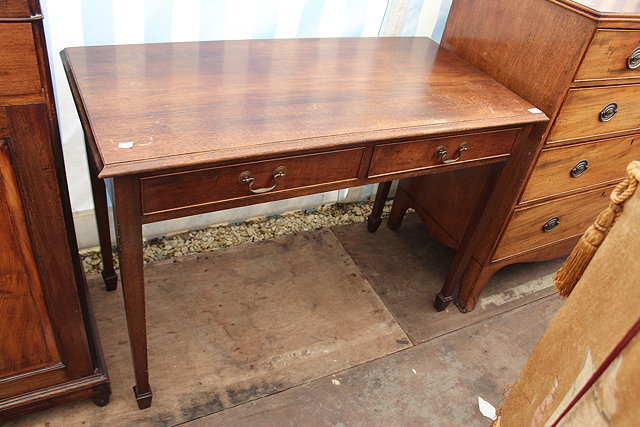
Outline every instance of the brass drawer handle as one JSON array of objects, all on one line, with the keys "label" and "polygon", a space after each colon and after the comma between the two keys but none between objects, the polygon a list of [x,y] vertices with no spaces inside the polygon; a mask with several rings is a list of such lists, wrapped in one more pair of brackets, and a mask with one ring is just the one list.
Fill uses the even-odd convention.
[{"label": "brass drawer handle", "polygon": [[249,191],[255,194],[260,194],[268,192],[276,188],[278,181],[278,179],[286,176],[286,170],[284,166],[280,166],[275,168],[273,172],[273,185],[269,187],[260,188],[254,189],[253,186],[255,179],[250,171],[245,171],[240,174],[238,182],[248,184]]},{"label": "brass drawer handle", "polygon": [[614,102],[612,102],[605,106],[601,112],[600,113],[600,119],[602,122],[606,122],[611,120],[616,114],[618,110],[618,104]]},{"label": "brass drawer handle", "polygon": [[459,160],[461,156],[462,152],[467,151],[468,147],[466,142],[463,142],[460,146],[457,151],[458,155],[455,159],[445,159],[448,153],[442,145],[437,147],[436,151],[436,155],[440,160],[444,164],[448,164],[453,163]]},{"label": "brass drawer handle", "polygon": [[559,217],[552,217],[543,225],[542,230],[542,231],[546,233],[551,231],[555,229],[560,223]]},{"label": "brass drawer handle", "polygon": [[640,47],[638,47],[632,51],[627,60],[627,67],[630,69],[635,69],[639,67],[640,65]]},{"label": "brass drawer handle", "polygon": [[576,178],[577,178],[583,174],[588,169],[589,165],[588,160],[580,160],[579,162],[574,165],[570,172],[571,177]]}]

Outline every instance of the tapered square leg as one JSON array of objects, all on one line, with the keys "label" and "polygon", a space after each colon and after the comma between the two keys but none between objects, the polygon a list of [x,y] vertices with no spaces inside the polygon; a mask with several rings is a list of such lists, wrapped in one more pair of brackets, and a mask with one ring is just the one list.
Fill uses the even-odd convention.
[{"label": "tapered square leg", "polygon": [[[104,281],[107,292],[117,289],[117,276],[115,272],[110,232],[108,208],[105,184],[103,180],[99,179],[91,158],[89,154],[89,172],[92,190],[97,225],[98,229],[100,249],[102,258],[103,269],[101,273]],[[87,146],[87,154],[89,149]]]},{"label": "tapered square leg", "polygon": [[367,222],[367,227],[370,232],[375,232],[379,227],[382,221],[382,214],[388,195],[392,182],[391,180],[387,182],[383,182],[378,185],[376,196],[373,207],[372,212],[369,216]]},{"label": "tapered square leg", "polygon": [[122,288],[130,344],[136,383],[134,391],[139,408],[144,409],[150,407],[152,395],[149,381],[148,370],[145,297],[143,266],[142,225],[139,178],[126,176],[114,178],[115,208],[115,214],[119,253]]}]

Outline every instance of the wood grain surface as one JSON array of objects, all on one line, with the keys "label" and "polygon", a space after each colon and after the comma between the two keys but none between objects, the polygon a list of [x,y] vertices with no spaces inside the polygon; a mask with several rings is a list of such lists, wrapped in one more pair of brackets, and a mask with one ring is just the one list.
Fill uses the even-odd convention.
[{"label": "wood grain surface", "polygon": [[[609,202],[609,197],[612,187],[585,192],[577,195],[559,199],[543,204],[516,210],[500,242],[499,247],[493,255],[493,261],[522,252],[528,251],[558,241],[582,234],[593,222],[599,211],[605,208]],[[544,232],[542,228],[551,217],[559,217],[560,224],[552,231]]]},{"label": "wood grain surface", "polygon": [[[60,190],[55,174],[54,157],[51,145],[47,105],[38,105],[5,107],[9,123],[12,164],[20,190],[30,241],[47,305],[47,313],[56,335],[56,344],[65,363],[54,363],[46,367],[42,373],[31,370],[30,375],[0,381],[0,396],[14,396],[94,374],[94,368],[82,311],[71,252],[66,232]],[[7,402],[0,399],[0,419],[4,415],[1,411],[6,408]]]},{"label": "wood grain surface", "polygon": [[595,24],[591,19],[546,0],[520,0],[508,3],[503,0],[455,0],[452,5],[442,40],[442,45],[541,109],[552,119],[560,106],[568,85],[572,81],[583,53],[595,28]]},{"label": "wood grain surface", "polygon": [[0,57],[2,61],[0,68],[0,96],[40,93],[42,89],[39,72],[34,40],[30,23],[0,23]]},{"label": "wood grain surface", "polygon": [[[520,203],[561,195],[567,192],[586,188],[592,186],[621,180],[625,174],[625,166],[631,161],[640,157],[640,140],[637,135],[569,146],[545,149],[539,158],[536,167],[522,196]],[[584,160],[588,162],[588,169],[581,175],[575,178],[571,174],[572,168],[579,162]]]},{"label": "wood grain surface", "polygon": [[505,126],[545,120],[527,111],[532,106],[427,38],[341,38],[233,41],[68,48],[62,55],[76,100],[82,99],[80,107],[86,115],[96,147],[94,160],[102,177],[273,155],[296,150],[317,150],[395,138],[406,138],[470,130],[478,127]]},{"label": "wood grain surface", "polygon": [[576,80],[616,79],[632,77],[636,78],[640,78],[640,67],[631,70],[627,65],[627,61],[630,55],[635,49],[640,47],[640,30],[613,30],[599,29],[596,33],[576,75]]},{"label": "wood grain surface", "polygon": [[[143,214],[175,209],[234,199],[255,199],[260,197],[250,191],[247,184],[239,181],[240,175],[244,172],[250,172],[255,181],[252,188],[266,188],[275,184],[272,194],[282,191],[328,183],[332,183],[357,179],[359,169],[364,152],[363,147],[322,153],[289,157],[272,160],[169,174],[159,175],[141,179]],[[273,175],[277,168],[285,168],[286,175],[274,181]]]},{"label": "wood grain surface", "polygon": [[6,114],[3,108],[0,108],[0,138],[7,138],[9,135],[8,123]]},{"label": "wood grain surface", "polygon": [[[56,344],[53,329],[49,318],[30,240],[19,189],[13,170],[8,146],[5,140],[0,139],[0,317],[4,326],[0,328],[0,378],[8,377],[29,370],[36,369],[62,362],[61,356]],[[0,393],[0,399],[7,396]]]},{"label": "wood grain surface", "polygon": [[[640,129],[640,84],[632,85],[604,86],[589,88],[578,88],[570,90],[554,124],[549,134],[547,144],[575,141],[587,139],[593,139],[598,136],[615,136],[616,133],[629,132]],[[600,119],[600,112],[610,103],[616,102],[618,106],[616,115],[610,120],[605,122]]]},{"label": "wood grain surface", "polygon": [[0,0],[0,19],[4,18],[27,17],[31,16],[31,12],[29,4],[30,0]]},{"label": "wood grain surface", "polygon": [[[419,171],[430,167],[441,166],[445,163],[437,153],[439,147],[446,150],[447,154],[444,160],[450,160],[459,156],[457,164],[484,159],[508,156],[518,133],[519,129],[509,129],[500,131],[418,141],[411,141],[379,145],[375,147],[369,171],[370,177],[400,172]],[[468,150],[462,152],[458,151],[463,143]]]}]

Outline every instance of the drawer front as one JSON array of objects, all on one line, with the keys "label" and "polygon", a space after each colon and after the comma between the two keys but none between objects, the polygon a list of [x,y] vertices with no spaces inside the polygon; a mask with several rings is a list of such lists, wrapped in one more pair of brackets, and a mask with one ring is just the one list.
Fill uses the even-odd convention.
[{"label": "drawer front", "polygon": [[608,86],[592,88],[571,89],[560,111],[548,138],[548,143],[554,143],[584,138],[594,136],[602,136],[618,132],[640,129],[640,84],[628,85]]},{"label": "drawer front", "polygon": [[[365,148],[354,148],[323,153],[299,156],[190,171],[167,174],[141,178],[142,208],[144,215],[165,211],[204,205],[241,198],[260,197],[249,190],[249,184],[254,190],[265,189],[276,185],[268,194],[313,186],[357,179]],[[241,174],[246,178],[249,172],[253,182],[240,182]],[[284,168],[285,176],[273,177]]]},{"label": "drawer front", "polygon": [[615,30],[603,29],[597,31],[584,57],[576,76],[577,81],[586,80],[609,79],[635,77],[640,77],[640,30]]},{"label": "drawer front", "polygon": [[626,164],[635,159],[640,158],[640,137],[634,137],[617,138],[590,143],[547,149],[543,150],[533,173],[521,198],[521,203],[563,193],[581,188],[608,182],[624,178]]},{"label": "drawer front", "polygon": [[[551,244],[558,241],[581,234],[593,223],[600,212],[608,206],[610,193],[613,185],[604,189],[592,190],[576,195],[559,199],[532,207],[516,209],[492,259],[494,261]],[[558,220],[554,227],[554,219]]]},{"label": "drawer front", "polygon": [[37,93],[41,93],[41,85],[37,58],[32,30],[30,23],[0,23],[0,76],[0,96],[7,95],[17,95]]},{"label": "drawer front", "polygon": [[0,0],[0,18],[31,17],[31,12],[28,4],[29,0]]},{"label": "drawer front", "polygon": [[[520,129],[508,129],[499,131],[430,139],[418,140],[384,144],[375,146],[368,177],[374,177],[404,172],[419,171],[425,169],[444,165],[443,161],[455,159],[459,154],[459,159],[456,163],[463,163],[508,155]],[[447,153],[444,159],[439,152],[439,148],[443,148]],[[466,150],[461,152],[459,147],[466,145]]]}]

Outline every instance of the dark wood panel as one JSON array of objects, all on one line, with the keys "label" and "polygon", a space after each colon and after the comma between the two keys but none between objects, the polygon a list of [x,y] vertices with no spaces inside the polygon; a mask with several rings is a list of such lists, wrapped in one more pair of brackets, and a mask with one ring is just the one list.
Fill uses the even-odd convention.
[{"label": "dark wood panel", "polygon": [[0,56],[2,60],[0,64],[0,96],[40,93],[42,90],[32,28],[30,23],[0,23]]},{"label": "dark wood panel", "polygon": [[[355,148],[346,150],[303,156],[297,156],[252,163],[246,163],[224,167],[207,169],[154,176],[141,179],[143,214],[151,214],[155,212],[194,206],[235,199],[260,197],[250,191],[247,183],[238,182],[240,175],[245,171],[250,172],[255,181],[252,185],[253,189],[266,188],[275,185],[271,193],[349,180],[357,179],[365,148]],[[277,168],[285,168],[285,176],[274,180],[274,174]]]},{"label": "dark wood panel", "polygon": [[[600,210],[605,209],[609,202],[609,197],[612,187],[608,187],[604,189],[598,189],[535,206],[516,210],[492,258],[493,261],[543,246],[581,234],[592,224]],[[559,225],[550,231],[544,232],[543,227],[547,221],[556,216],[559,220]]]},{"label": "dark wood panel", "polygon": [[428,175],[414,178],[401,180],[398,189],[404,191],[411,200],[410,205],[423,216],[428,215],[440,228],[445,231],[455,243],[453,246],[446,240],[439,239],[446,245],[456,247],[461,242],[466,227],[480,198],[484,184],[493,176],[498,173],[501,165],[490,165]]},{"label": "dark wood panel", "polygon": [[630,78],[628,77],[640,78],[640,67],[634,69],[629,67],[628,60],[634,50],[640,48],[640,30],[608,30],[602,29],[597,31],[585,56],[575,78],[577,81],[584,80],[611,79]]},{"label": "dark wood panel", "polygon": [[[56,344],[31,246],[18,185],[15,178],[8,145],[5,140],[0,139],[0,317],[4,326],[0,328],[0,379],[27,371],[41,368],[61,362],[61,356]],[[6,397],[0,394],[0,398]]]},{"label": "dark wood panel", "polygon": [[[640,141],[636,135],[630,137],[605,140],[591,143],[586,143],[543,150],[539,158],[535,169],[521,198],[521,203],[552,196],[557,196],[567,192],[619,180],[625,176],[625,167],[630,161],[640,158]],[[581,175],[579,162],[586,162],[587,168]]]},{"label": "dark wood panel", "polygon": [[64,374],[67,379],[73,379],[93,373],[93,366],[79,298],[72,258],[78,254],[72,254],[68,244],[65,223],[53,156],[47,107],[43,104],[38,105],[6,107],[11,136],[11,146],[16,176],[20,183],[21,195],[25,210],[27,223],[39,273],[47,300],[57,302],[48,306],[54,329],[57,331],[57,341],[63,355],[65,366]]},{"label": "dark wood panel", "polygon": [[[415,141],[409,141],[378,145],[375,148],[368,176],[372,177],[401,172],[416,171],[431,167],[443,166],[442,157],[438,154],[438,147],[446,150],[447,154],[444,160],[450,160],[459,155],[459,160],[455,163],[465,163],[495,157],[508,156],[518,133],[519,129],[510,129],[500,131]],[[467,150],[460,153],[460,147],[464,144]]]},{"label": "dark wood panel", "polygon": [[544,121],[543,115],[527,112],[532,106],[427,38],[338,38],[319,39],[261,40],[90,47],[65,49],[63,59],[77,100],[82,98],[81,110],[86,112],[97,147],[95,161],[101,177],[166,168],[243,159],[294,151],[339,148],[394,138],[414,138],[446,132],[462,132],[481,127],[497,127]]},{"label": "dark wood panel", "polygon": [[[57,124],[51,79],[38,0],[0,0],[0,138],[5,137],[9,148],[16,184],[15,199],[22,202],[23,213],[17,208],[11,212],[11,220],[23,222],[27,230],[16,239],[16,244],[34,251],[10,262],[11,240],[3,236],[1,243],[3,260],[3,278],[19,289],[6,289],[10,294],[0,294],[0,355],[10,358],[19,346],[23,346],[22,352],[28,359],[11,371],[3,370],[0,376],[0,424],[8,418],[46,407],[88,397],[102,405],[106,404],[110,393],[108,380],[86,291],[83,272],[77,252]],[[39,358],[39,351],[34,344],[41,338],[43,330],[55,349],[55,357],[44,363]],[[17,274],[22,262],[34,264],[27,274]],[[11,223],[2,219],[0,227],[6,232]],[[11,170],[2,165],[2,174]],[[40,292],[33,287],[41,286]]]},{"label": "dark wood panel", "polygon": [[4,110],[4,108],[0,108],[0,138],[5,138],[9,137],[8,123],[7,120],[6,114]]},{"label": "dark wood panel", "polygon": [[0,18],[6,18],[27,17],[31,16],[30,0],[0,0]]},{"label": "dark wood panel", "polygon": [[561,105],[568,84],[572,81],[582,55],[595,28],[593,20],[546,0],[520,0],[516,1],[494,0],[455,0],[452,5],[441,44],[492,77],[542,110],[551,118]]}]

